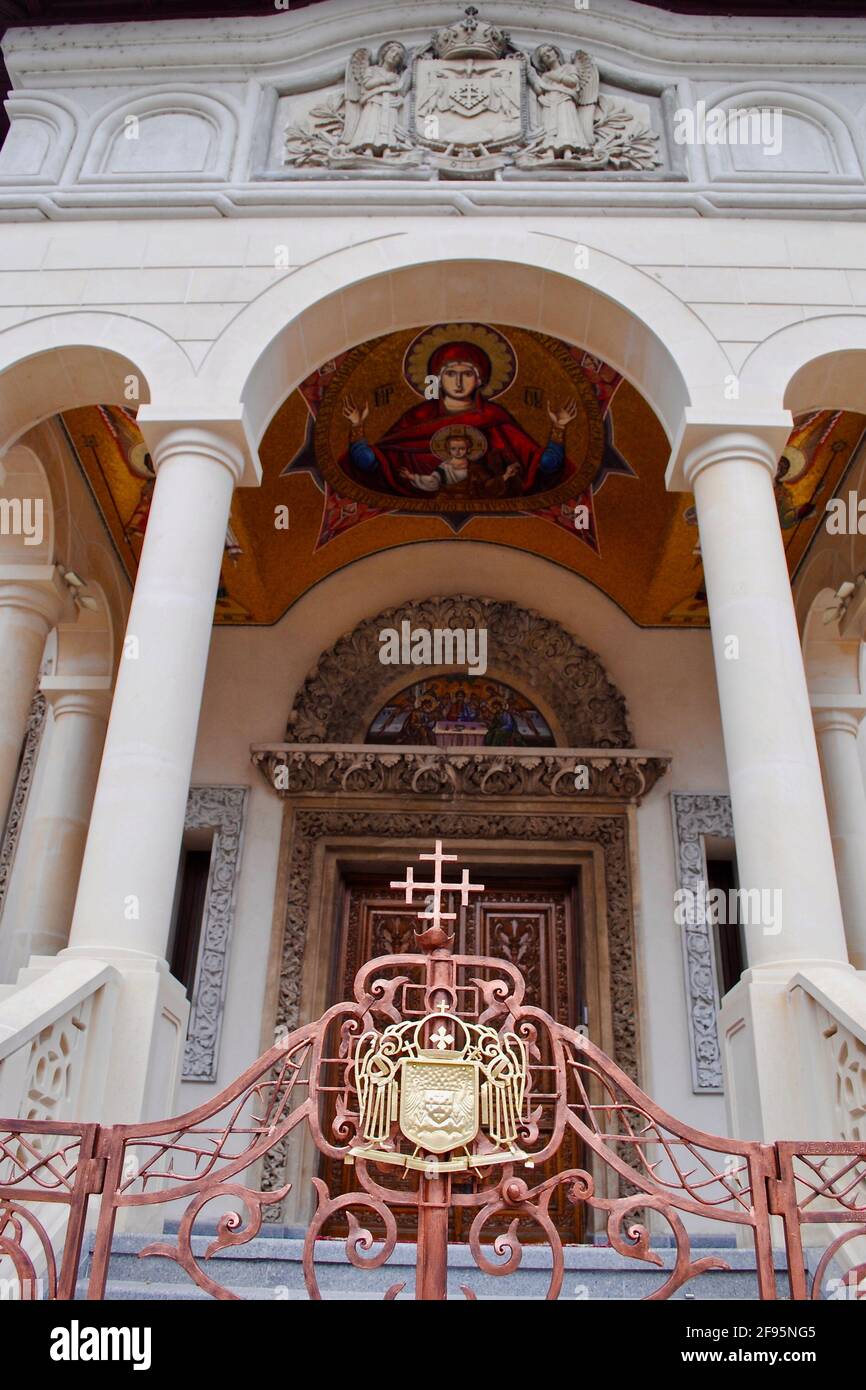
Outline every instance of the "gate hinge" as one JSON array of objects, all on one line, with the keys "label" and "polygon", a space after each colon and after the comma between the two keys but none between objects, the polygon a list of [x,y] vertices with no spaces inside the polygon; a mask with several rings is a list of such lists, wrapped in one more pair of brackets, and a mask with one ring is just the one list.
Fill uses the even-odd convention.
[{"label": "gate hinge", "polygon": [[91,1194],[99,1194],[103,1192],[107,1165],[107,1159],[103,1157],[92,1157],[84,1161],[83,1166],[84,1170],[83,1177],[87,1192]]}]

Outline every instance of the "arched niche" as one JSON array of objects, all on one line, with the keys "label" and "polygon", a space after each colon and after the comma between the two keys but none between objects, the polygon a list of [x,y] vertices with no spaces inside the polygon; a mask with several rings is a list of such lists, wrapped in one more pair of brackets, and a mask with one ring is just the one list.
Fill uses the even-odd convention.
[{"label": "arched niche", "polygon": [[383,630],[401,631],[405,622],[412,629],[487,629],[487,673],[516,689],[540,709],[561,748],[626,748],[634,746],[625,699],[610,680],[599,658],[561,625],[514,603],[461,595],[410,602],[366,619],[324,652],[300,688],[289,716],[286,740],[291,743],[362,744],[374,718],[391,696],[405,687],[413,673],[426,676],[466,667],[395,667],[381,662]]},{"label": "arched niche", "polygon": [[197,92],[166,91],[148,94],[132,101],[127,98],[98,116],[78,178],[91,182],[151,180],[154,176],[200,180],[224,179],[228,177],[237,131],[237,116],[227,103]]},{"label": "arched niche", "polygon": [[716,94],[708,104],[708,121],[714,110],[743,113],[760,113],[761,122],[753,122],[748,116],[730,117],[730,138],[715,143],[708,139],[706,145],[707,161],[711,177],[725,179],[736,178],[771,183],[799,180],[805,177],[831,180],[860,177],[859,161],[846,114],[797,90],[739,85]]}]

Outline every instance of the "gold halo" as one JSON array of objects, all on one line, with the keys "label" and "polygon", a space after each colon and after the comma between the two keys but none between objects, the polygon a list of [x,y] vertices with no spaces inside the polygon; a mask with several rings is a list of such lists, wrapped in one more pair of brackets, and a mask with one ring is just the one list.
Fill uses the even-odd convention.
[{"label": "gold halo", "polygon": [[789,485],[798,480],[805,472],[808,466],[808,460],[804,452],[789,443],[782,451],[782,458],[788,462],[789,466],[788,473],[780,480],[784,485]]},{"label": "gold halo", "polygon": [[424,395],[430,357],[443,344],[454,341],[472,343],[486,353],[491,364],[491,374],[487,385],[482,388],[482,395],[489,399],[501,393],[510,386],[516,374],[516,354],[505,336],[486,325],[471,323],[451,323],[437,325],[424,331],[408,345],[404,359],[404,377],[419,395]]},{"label": "gold halo", "polygon": [[153,480],[155,473],[152,465],[148,463],[150,456],[146,443],[142,441],[130,447],[127,455],[129,467],[135,476],[148,480]]},{"label": "gold halo", "polygon": [[473,462],[483,456],[487,449],[487,441],[481,432],[476,427],[461,425],[446,425],[438,430],[431,438],[429,444],[430,451],[436,457],[443,461],[450,461],[450,456],[445,445],[448,438],[459,436],[465,437],[470,441],[471,447],[467,456],[467,462]]}]

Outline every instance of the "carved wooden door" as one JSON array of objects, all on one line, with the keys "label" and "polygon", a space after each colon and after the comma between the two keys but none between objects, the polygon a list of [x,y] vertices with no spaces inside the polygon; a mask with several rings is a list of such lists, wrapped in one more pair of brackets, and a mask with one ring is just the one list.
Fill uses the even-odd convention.
[{"label": "carved wooden door", "polygon": [[[577,897],[574,885],[552,879],[496,881],[466,907],[458,907],[455,950],[462,954],[491,956],[509,961],[525,975],[528,1003],[540,1007],[571,1027],[580,1023],[581,983],[577,925]],[[391,889],[386,878],[356,879],[346,886],[332,999],[351,998],[353,977],[364,962],[378,955],[416,951],[414,933],[418,922],[414,912],[405,903],[401,891]],[[555,1158],[548,1164],[518,1173],[533,1185],[563,1169],[583,1166],[577,1138],[567,1137]],[[557,1205],[550,1210],[564,1240],[577,1243],[583,1239],[582,1209],[570,1205],[562,1188],[557,1190]],[[342,1165],[325,1159],[323,1174],[332,1192],[352,1189],[351,1174],[341,1172]],[[452,1237],[466,1240],[472,1213],[455,1210],[452,1221]],[[535,1233],[528,1228],[520,1239],[532,1240]],[[451,1183],[456,1192],[461,1180],[456,1174]]]}]

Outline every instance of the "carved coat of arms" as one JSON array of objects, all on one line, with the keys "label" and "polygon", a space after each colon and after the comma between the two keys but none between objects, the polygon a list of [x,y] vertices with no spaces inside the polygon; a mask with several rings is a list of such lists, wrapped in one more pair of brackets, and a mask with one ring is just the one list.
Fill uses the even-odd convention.
[{"label": "carved coat of arms", "polygon": [[350,55],[343,92],[311,110],[307,126],[290,125],[285,132],[285,163],[289,166],[365,171],[417,168],[449,177],[488,177],[508,165],[565,172],[595,169],[651,169],[660,163],[657,152],[658,137],[637,110],[600,92],[598,65],[584,50],[567,53],[553,43],[542,43],[530,54],[515,47],[505,31],[480,19],[471,5],[460,22],[434,33],[429,44],[411,55],[396,39],[382,43],[375,55],[363,47]]}]

